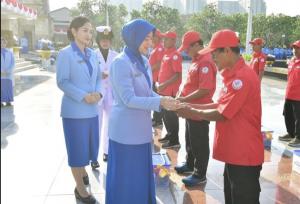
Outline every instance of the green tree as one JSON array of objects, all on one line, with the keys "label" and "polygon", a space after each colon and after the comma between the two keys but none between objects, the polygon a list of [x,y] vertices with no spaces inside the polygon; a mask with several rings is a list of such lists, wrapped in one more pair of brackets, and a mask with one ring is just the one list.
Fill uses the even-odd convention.
[{"label": "green tree", "polygon": [[138,18],[142,18],[148,21],[154,25],[163,32],[165,32],[169,30],[174,28],[179,37],[180,36],[184,33],[184,31],[183,26],[180,15],[177,9],[173,9],[168,7],[162,6],[158,1],[154,0],[155,1],[151,1],[144,4],[143,5],[141,12],[137,11],[138,10],[133,10],[130,15],[132,20],[133,19]]},{"label": "green tree", "polygon": [[187,27],[185,27],[189,30],[194,30],[200,32],[202,37],[205,42],[208,42],[211,38],[212,34],[221,28],[222,19],[224,16],[223,14],[217,11],[216,7],[212,4],[208,4],[203,10],[203,11],[199,13],[193,14],[187,22]]},{"label": "green tree", "polygon": [[77,5],[77,8],[73,8],[71,11],[73,17],[76,16],[81,15],[85,16],[89,18],[93,26],[96,27],[102,25],[106,25],[106,9],[108,9],[109,23],[109,24],[112,28],[114,35],[113,43],[113,47],[118,50],[123,44],[120,34],[121,29],[124,24],[126,19],[128,15],[128,12],[126,8],[122,3],[118,6],[111,5],[109,4],[107,5],[105,0],[80,0]]}]

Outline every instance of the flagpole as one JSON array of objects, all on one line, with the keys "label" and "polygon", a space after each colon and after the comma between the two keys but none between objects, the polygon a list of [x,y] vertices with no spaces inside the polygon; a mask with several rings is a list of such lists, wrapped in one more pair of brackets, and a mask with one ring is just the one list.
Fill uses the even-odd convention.
[{"label": "flagpole", "polygon": [[252,18],[253,14],[252,5],[252,0],[248,0],[250,1],[249,10],[248,17],[247,28],[246,43],[246,54],[251,54],[250,52],[250,48],[251,48],[249,44],[249,41],[250,43],[252,36],[251,38],[252,34]]}]

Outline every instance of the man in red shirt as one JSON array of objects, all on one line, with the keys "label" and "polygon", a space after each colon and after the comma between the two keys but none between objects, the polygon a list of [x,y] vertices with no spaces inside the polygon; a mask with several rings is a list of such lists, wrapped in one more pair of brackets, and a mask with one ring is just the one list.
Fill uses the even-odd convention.
[{"label": "man in red shirt", "polygon": [[256,38],[249,42],[252,46],[253,50],[253,54],[252,58],[250,62],[250,66],[256,73],[260,80],[261,82],[264,72],[264,70],[266,62],[266,55],[262,52],[263,44],[263,39],[261,38]]},{"label": "man in red shirt", "polygon": [[261,106],[260,83],[254,71],[248,66],[240,55],[239,40],[235,32],[225,29],[217,32],[213,35],[208,47],[200,51],[199,54],[203,54],[211,52],[214,60],[223,78],[223,86],[217,103],[202,105],[189,105],[182,109],[178,110],[178,115],[187,118],[196,118],[211,121],[216,121],[216,125],[213,152],[213,158],[225,162],[224,177],[224,191],[226,204],[254,204],[259,203],[260,185],[259,181],[260,173],[264,159],[264,152],[263,139],[261,133]]},{"label": "man in red shirt", "polygon": [[[158,82],[158,76],[161,64],[162,59],[164,54],[164,49],[162,43],[161,44],[162,33],[157,29],[153,37],[153,42],[154,48],[151,53],[149,58],[149,62],[151,66],[152,70],[153,82],[154,83],[153,86],[154,91],[157,92],[156,90],[155,83]],[[162,112],[158,112],[154,111],[153,113],[153,117],[152,122],[153,122],[152,126],[155,127],[160,127],[163,125],[162,122]]]},{"label": "man in red shirt", "polygon": [[292,44],[293,48],[294,56],[291,60],[288,65],[288,81],[286,91],[284,110],[283,115],[284,115],[286,127],[288,134],[279,137],[279,140],[284,141],[290,141],[288,145],[292,147],[300,147],[300,39]]},{"label": "man in red shirt", "polygon": [[[177,36],[175,32],[169,31],[164,34],[164,55],[161,64],[161,66],[158,77],[158,82],[156,86],[158,93],[163,96],[168,96],[175,97],[178,91],[179,87],[181,83],[182,73],[182,58],[180,54],[176,49],[175,45]],[[167,131],[167,135],[159,140],[160,142],[165,143],[161,146],[164,148],[175,148],[180,147],[178,135],[179,129],[179,120],[177,115],[174,111],[163,110],[163,120]]]},{"label": "man in red shirt", "polygon": [[[183,89],[178,92],[177,98],[179,101],[194,104],[202,104],[213,103],[212,98],[214,94],[216,86],[216,75],[217,69],[211,58],[211,54],[199,55],[198,53],[203,47],[203,42],[200,36],[200,33],[194,31],[190,31],[185,33],[182,39],[182,45],[178,50],[179,52],[186,51],[188,55],[192,58],[192,63],[189,68],[186,81],[183,85]],[[186,163],[175,167],[176,173],[182,173],[193,172],[193,174],[181,180],[187,186],[194,186],[206,182],[206,174],[209,157],[209,121],[201,120],[196,119],[186,119],[186,130],[185,134],[186,146]]]}]

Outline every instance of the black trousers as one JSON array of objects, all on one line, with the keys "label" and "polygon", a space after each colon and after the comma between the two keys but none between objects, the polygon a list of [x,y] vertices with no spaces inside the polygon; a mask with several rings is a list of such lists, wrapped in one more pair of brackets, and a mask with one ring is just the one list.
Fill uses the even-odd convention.
[{"label": "black trousers", "polygon": [[259,197],[261,189],[259,181],[260,173],[262,166],[244,166],[234,165],[226,163],[224,170],[224,186],[225,204],[259,204]]},{"label": "black trousers", "polygon": [[207,121],[198,121],[194,120],[186,119],[186,130],[185,134],[186,146],[186,153],[187,151],[186,159],[187,165],[190,169],[194,169],[194,175],[199,176],[197,177],[202,178],[206,176],[207,169],[209,158],[209,152],[210,154],[209,145],[209,122]]},{"label": "black trousers", "polygon": [[162,110],[163,114],[163,120],[165,127],[167,131],[167,133],[166,137],[169,139],[170,143],[174,144],[175,143],[179,143],[179,139],[178,135],[179,129],[179,119],[176,113],[172,111],[169,111],[164,109]]},{"label": "black trousers", "polygon": [[[153,114],[153,121],[155,121],[157,123],[162,123],[163,113],[162,112],[158,112],[154,111]],[[153,91],[157,93],[156,86],[155,87],[155,82],[153,82]]]},{"label": "black trousers", "polygon": [[293,137],[298,137],[296,138],[300,139],[300,101],[298,101],[286,99],[285,101],[283,115],[284,115],[286,127],[288,134],[292,136]]}]

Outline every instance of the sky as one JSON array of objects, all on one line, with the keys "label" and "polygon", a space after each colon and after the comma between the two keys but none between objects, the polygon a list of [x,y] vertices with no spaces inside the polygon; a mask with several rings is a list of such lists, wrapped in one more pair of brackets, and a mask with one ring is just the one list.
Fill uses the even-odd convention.
[{"label": "sky", "polygon": [[[267,15],[268,15],[272,13],[276,14],[281,13],[291,16],[300,15],[300,8],[299,10],[300,1],[298,0],[265,0],[267,7]],[[62,7],[67,7],[69,8],[76,7],[78,0],[49,0],[50,9],[51,11]]]}]

